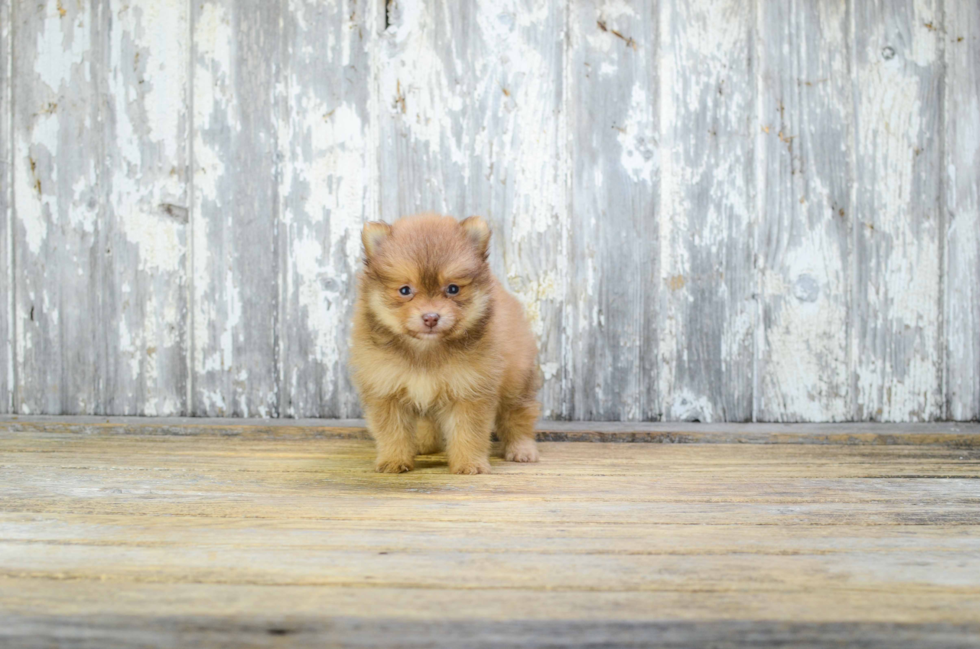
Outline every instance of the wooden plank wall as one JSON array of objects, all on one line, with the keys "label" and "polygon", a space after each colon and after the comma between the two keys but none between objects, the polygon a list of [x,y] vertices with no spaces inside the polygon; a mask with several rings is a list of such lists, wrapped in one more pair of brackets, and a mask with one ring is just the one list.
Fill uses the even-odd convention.
[{"label": "wooden plank wall", "polygon": [[540,343],[545,417],[591,420],[911,421],[980,418],[980,10],[973,0],[616,1],[592,0],[326,0],[0,0],[0,364],[0,408],[3,412],[344,418],[360,414],[345,368],[361,223],[424,210],[489,216],[496,231],[491,263],[525,304]]}]

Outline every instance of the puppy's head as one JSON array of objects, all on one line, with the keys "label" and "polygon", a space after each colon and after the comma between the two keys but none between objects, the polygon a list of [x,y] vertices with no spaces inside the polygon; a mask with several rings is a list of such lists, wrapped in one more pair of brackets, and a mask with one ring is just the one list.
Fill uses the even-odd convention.
[{"label": "puppy's head", "polygon": [[490,228],[481,217],[472,217],[459,221],[451,217],[427,214],[401,219],[392,225],[376,222],[366,224],[362,233],[365,255],[365,270],[362,283],[363,298],[374,325],[411,342],[413,346],[425,348],[480,334],[488,318],[490,307],[491,276],[487,262]]}]

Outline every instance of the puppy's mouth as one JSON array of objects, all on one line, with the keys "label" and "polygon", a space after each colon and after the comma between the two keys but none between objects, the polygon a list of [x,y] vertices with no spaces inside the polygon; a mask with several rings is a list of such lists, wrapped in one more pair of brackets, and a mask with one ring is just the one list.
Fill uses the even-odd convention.
[{"label": "puppy's mouth", "polygon": [[432,330],[417,330],[409,329],[408,333],[417,340],[435,342],[435,341],[446,340],[452,337],[452,333],[456,330],[456,326],[448,326],[444,327],[440,326]]}]

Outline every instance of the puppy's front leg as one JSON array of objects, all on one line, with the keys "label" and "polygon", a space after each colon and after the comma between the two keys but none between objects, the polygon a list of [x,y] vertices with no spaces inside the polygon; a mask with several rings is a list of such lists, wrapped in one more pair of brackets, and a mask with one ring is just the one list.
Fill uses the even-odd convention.
[{"label": "puppy's front leg", "polygon": [[483,401],[454,403],[445,415],[444,430],[446,431],[447,453],[450,471],[457,474],[477,474],[490,472],[489,455],[491,443],[491,433],[494,414],[494,404]]},{"label": "puppy's front leg", "polygon": [[364,400],[364,408],[369,430],[376,441],[377,454],[376,471],[383,473],[399,473],[413,470],[416,451],[413,437],[414,415],[394,400]]}]

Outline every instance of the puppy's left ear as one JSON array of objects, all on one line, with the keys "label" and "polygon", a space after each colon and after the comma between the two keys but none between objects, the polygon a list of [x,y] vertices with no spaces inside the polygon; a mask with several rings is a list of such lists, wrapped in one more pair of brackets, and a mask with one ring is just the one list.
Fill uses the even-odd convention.
[{"label": "puppy's left ear", "polygon": [[485,260],[488,254],[488,250],[491,233],[489,226],[483,218],[479,216],[470,216],[459,223],[471,242],[482,256]]}]

